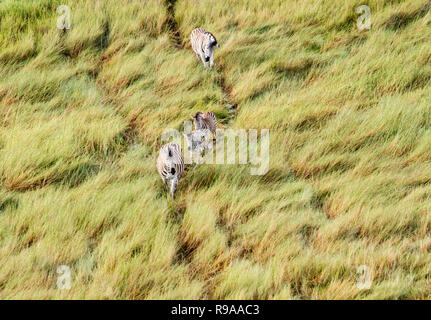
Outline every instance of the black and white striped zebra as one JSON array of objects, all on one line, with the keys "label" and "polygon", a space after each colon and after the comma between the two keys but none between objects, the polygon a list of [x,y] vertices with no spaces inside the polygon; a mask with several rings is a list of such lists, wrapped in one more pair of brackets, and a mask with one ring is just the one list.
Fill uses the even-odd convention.
[{"label": "black and white striped zebra", "polygon": [[214,135],[216,132],[216,128],[217,122],[215,114],[213,112],[209,112],[201,113],[203,112],[198,112],[193,116],[192,114],[191,118],[193,119],[196,131],[201,129],[204,130],[210,130]]},{"label": "black and white striped zebra", "polygon": [[170,188],[171,197],[174,198],[174,194],[177,187],[178,181],[180,180],[184,170],[184,159],[182,155],[181,148],[178,144],[172,142],[162,146],[159,152],[159,155],[157,161],[157,169],[165,185],[168,185],[168,180],[171,183]]},{"label": "black and white striped zebra", "polygon": [[184,133],[185,140],[189,151],[198,156],[198,161],[202,160],[201,157],[213,148],[214,144],[210,142],[211,132],[207,129],[199,129],[193,131],[189,133]]},{"label": "black and white striped zebra", "polygon": [[198,58],[200,58],[204,64],[205,67],[208,67],[208,61],[211,68],[214,64],[213,55],[214,48],[219,46],[216,39],[213,34],[201,28],[195,28],[191,33],[191,44],[194,51]]}]

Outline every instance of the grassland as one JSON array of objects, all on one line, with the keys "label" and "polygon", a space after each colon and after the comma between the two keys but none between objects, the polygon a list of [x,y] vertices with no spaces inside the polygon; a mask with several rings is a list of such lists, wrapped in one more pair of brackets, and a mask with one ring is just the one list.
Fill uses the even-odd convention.
[{"label": "grassland", "polygon": [[[0,299],[252,299],[431,299],[431,14],[429,1],[346,1],[221,1],[53,0],[3,0],[0,9]],[[181,180],[175,201],[170,201],[154,166],[165,128],[181,129],[191,113],[202,110],[215,112],[222,127],[270,129],[270,169],[265,176],[251,176],[247,165],[204,165],[191,167]],[[199,26],[214,32],[221,46],[215,53],[215,69],[207,72],[192,53],[188,39],[190,31]],[[71,6],[71,29],[64,32],[56,28],[56,8],[62,3]],[[372,28],[368,31],[358,31],[356,7],[365,4],[371,8]],[[57,266],[69,265],[72,273],[71,290],[57,290]],[[360,290],[356,285],[359,265],[370,267],[372,284],[370,290]],[[228,113],[227,102],[237,107],[235,114]]]}]

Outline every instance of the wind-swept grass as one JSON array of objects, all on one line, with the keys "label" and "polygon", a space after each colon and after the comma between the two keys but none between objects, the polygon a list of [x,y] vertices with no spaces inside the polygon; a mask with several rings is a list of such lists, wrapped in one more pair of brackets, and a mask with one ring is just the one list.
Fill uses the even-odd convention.
[{"label": "wind-swept grass", "polygon": [[[58,1],[2,1],[0,9],[0,261],[0,298],[191,299],[430,299],[431,197],[431,138],[429,108],[431,77],[431,18],[429,1],[253,1],[176,1],[168,11],[168,2],[156,0],[92,1],[71,1],[71,29],[64,32],[56,28]],[[181,129],[190,114],[199,111],[215,111],[221,127],[239,129],[270,129],[270,169],[264,176],[252,176],[248,165],[205,165],[189,167],[178,188],[175,201],[171,201],[156,171],[155,162],[163,131],[168,128]],[[194,27],[202,27],[213,32],[221,46],[215,51],[215,69],[206,71],[191,50],[188,36]],[[366,3],[372,10],[372,30],[360,32],[356,27],[356,7]],[[72,290],[57,290],[58,265],[69,265],[72,276]],[[370,290],[361,290],[356,286],[358,266],[368,265],[372,282]],[[236,108],[230,115],[228,103]]]}]

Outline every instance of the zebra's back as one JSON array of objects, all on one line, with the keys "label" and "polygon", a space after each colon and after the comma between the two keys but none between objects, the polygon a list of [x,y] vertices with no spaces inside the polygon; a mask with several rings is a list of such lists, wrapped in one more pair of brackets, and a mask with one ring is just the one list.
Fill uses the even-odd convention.
[{"label": "zebra's back", "polygon": [[206,34],[210,34],[209,32],[202,28],[195,28],[191,33],[191,40],[192,42],[197,40],[199,39],[203,39]]},{"label": "zebra's back", "polygon": [[204,129],[208,129],[213,133],[215,133],[216,129],[216,126],[217,122],[215,114],[212,112],[206,112],[203,116],[203,118],[206,128],[202,128]]},{"label": "zebra's back", "polygon": [[190,36],[191,40],[191,44],[193,49],[196,54],[200,54],[201,51],[204,44],[205,38],[205,30],[201,28],[197,28],[192,31]]}]

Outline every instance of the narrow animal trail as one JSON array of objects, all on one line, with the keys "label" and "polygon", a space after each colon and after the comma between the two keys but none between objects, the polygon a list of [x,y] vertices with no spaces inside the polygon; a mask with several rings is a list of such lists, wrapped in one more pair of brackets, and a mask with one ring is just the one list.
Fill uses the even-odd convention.
[{"label": "narrow animal trail", "polygon": [[[166,23],[171,36],[171,39],[175,46],[180,49],[186,50],[182,44],[183,37],[179,30],[178,24],[175,18],[175,7],[177,0],[166,0],[165,3],[168,15]],[[216,70],[218,74],[217,84],[221,89],[224,95],[224,102],[228,111],[230,115],[229,121],[232,121],[236,115],[236,111],[237,105],[232,102],[231,95],[231,91],[230,87],[226,83],[226,79],[224,71],[222,67],[217,67],[212,70]]]},{"label": "narrow animal trail", "polygon": [[234,120],[236,116],[237,109],[237,105],[236,104],[232,102],[231,95],[231,88],[226,84],[226,80],[225,73],[223,69],[224,68],[219,67],[218,74],[219,74],[218,83],[217,83],[222,90],[222,91],[224,95],[224,102],[228,111],[230,116],[229,119],[228,126],[229,128],[231,124]]},{"label": "narrow animal trail", "polygon": [[165,2],[167,13],[167,19],[166,23],[169,31],[170,31],[171,35],[171,39],[174,44],[177,48],[182,48],[181,37],[181,35],[179,31],[178,25],[175,18],[175,5],[177,0],[166,0]]},{"label": "narrow animal trail", "polygon": [[[236,116],[237,106],[231,99],[231,90],[227,83],[223,67],[217,66],[209,71],[211,72],[217,72],[217,77],[216,82],[223,94],[223,101],[230,116],[229,117],[225,127],[229,129]],[[188,50],[184,48],[182,40],[184,38],[179,29],[175,14],[175,5],[177,0],[166,0],[165,3],[168,16],[166,24],[167,23],[173,45],[180,50]],[[192,258],[197,245],[190,245],[179,232],[178,236],[179,242],[179,249],[177,255],[177,262],[191,266],[190,275],[193,278],[197,277],[195,273]],[[217,220],[217,225],[227,236],[228,241],[227,245],[229,251],[233,241],[233,232],[226,222],[220,214]],[[214,299],[212,279],[207,279],[207,283],[205,287],[204,297],[211,299]],[[178,208],[175,221],[179,228],[181,227],[183,214],[187,208],[185,203]],[[190,50],[190,54],[194,54]],[[178,216],[180,212],[181,217]]]}]

